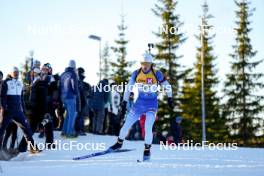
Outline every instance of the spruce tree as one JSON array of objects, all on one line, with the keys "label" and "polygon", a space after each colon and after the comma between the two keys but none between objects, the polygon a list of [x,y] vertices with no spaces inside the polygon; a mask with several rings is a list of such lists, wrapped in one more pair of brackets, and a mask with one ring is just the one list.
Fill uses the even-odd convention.
[{"label": "spruce tree", "polygon": [[[215,35],[210,34],[212,27],[208,21],[212,16],[208,12],[208,4],[205,2],[202,7],[203,11],[202,24],[200,27],[200,34],[196,37],[200,42],[201,46],[197,48],[196,62],[194,66],[194,73],[192,83],[187,84],[186,81],[183,90],[183,99],[181,107],[183,116],[187,121],[182,124],[187,126],[186,135],[195,141],[199,142],[202,138],[202,124],[201,120],[202,114],[201,95],[202,81],[202,74],[201,70],[202,64],[201,56],[202,52],[204,57],[203,61],[204,67],[204,87],[205,101],[206,127],[207,141],[215,142],[220,141],[227,137],[227,132],[225,124],[225,119],[220,116],[220,100],[217,94],[216,88],[217,88],[219,81],[217,77],[217,70],[215,67],[215,63],[216,57],[214,54],[214,50],[212,42]],[[205,29],[202,30],[202,26]]]},{"label": "spruce tree", "polygon": [[184,138],[185,140],[189,140],[198,139],[200,136],[200,131],[198,134],[196,130],[195,131],[193,130],[197,128],[197,123],[201,122],[194,122],[195,117],[193,112],[197,109],[196,108],[193,103],[193,101],[195,98],[195,93],[193,90],[193,78],[191,78],[191,70],[193,69],[190,69],[186,75],[183,81],[183,85],[181,90],[180,105],[179,107],[181,111],[181,117],[183,118],[182,125],[184,133]]},{"label": "spruce tree", "polygon": [[175,106],[173,110],[168,107],[167,102],[165,97],[161,98],[159,104],[159,110],[158,115],[160,118],[157,124],[158,130],[163,131],[170,131],[170,125],[172,121],[178,114],[177,110],[179,106],[179,94],[178,96],[179,90],[179,82],[181,78],[182,80],[183,75],[181,71],[181,66],[178,60],[184,56],[176,54],[176,52],[184,41],[186,40],[183,33],[179,32],[179,28],[184,24],[180,20],[180,16],[176,12],[177,1],[173,0],[158,0],[159,3],[155,4],[155,8],[152,9],[153,13],[159,18],[161,19],[162,23],[162,28],[160,28],[158,32],[154,33],[160,41],[155,44],[157,50],[157,54],[155,57],[155,63],[157,63],[158,68],[162,70],[166,70],[165,76],[167,74],[168,81],[171,83],[173,91],[173,98]]},{"label": "spruce tree", "polygon": [[264,87],[264,85],[260,80],[263,76],[263,74],[255,72],[255,68],[263,61],[254,59],[257,52],[253,49],[249,35],[249,34],[252,29],[250,26],[251,23],[249,19],[253,14],[254,9],[249,8],[250,2],[244,0],[234,2],[239,9],[235,11],[237,19],[236,24],[237,25],[234,29],[236,34],[235,41],[235,45],[233,45],[233,53],[229,55],[232,59],[231,64],[231,72],[226,75],[227,79],[225,83],[224,91],[226,99],[227,99],[224,108],[224,115],[228,118],[230,127],[230,131],[233,137],[237,140],[241,142],[241,144],[247,145],[251,143],[256,137],[256,133],[259,129],[261,122],[262,118],[260,112],[264,111],[262,102],[264,97],[259,95],[257,92],[259,89]]},{"label": "spruce tree", "polygon": [[109,59],[110,59],[109,47],[108,43],[106,43],[103,49],[102,54],[102,65],[101,72],[104,79],[109,79],[110,77],[110,63]]},{"label": "spruce tree", "polygon": [[125,32],[127,28],[124,21],[124,15],[121,15],[121,23],[118,27],[119,32],[118,37],[120,37],[116,40],[115,41],[115,47],[111,47],[111,48],[116,55],[116,60],[112,62],[111,61],[112,73],[111,77],[114,80],[116,84],[121,84],[129,81],[130,74],[129,69],[130,66],[131,68],[132,62],[128,61],[127,61],[126,57],[127,53],[126,46],[128,44],[128,40],[125,39]]}]

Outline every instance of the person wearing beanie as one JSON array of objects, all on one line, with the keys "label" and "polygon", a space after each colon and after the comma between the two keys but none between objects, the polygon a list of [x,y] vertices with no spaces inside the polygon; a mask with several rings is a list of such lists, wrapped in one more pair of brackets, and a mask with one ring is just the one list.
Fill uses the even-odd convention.
[{"label": "person wearing beanie", "polygon": [[[51,65],[50,63],[46,63],[42,66],[41,71],[41,79],[47,82],[48,86],[47,100],[48,101],[47,103],[48,109],[47,107],[48,112],[51,117],[56,117],[56,112],[55,114],[56,108],[56,106],[55,106],[57,103],[59,98],[58,95],[58,82],[55,80],[54,75],[52,75],[53,70]],[[44,136],[45,135],[43,129],[41,132],[40,130],[39,138],[43,138]],[[55,118],[51,118],[54,120],[52,120],[55,126],[56,125],[57,119]],[[54,133],[50,133],[48,134],[52,134]]]},{"label": "person wearing beanie", "polygon": [[[1,137],[2,139],[6,129],[12,120],[19,124],[24,133],[24,135],[28,142],[30,142],[31,146],[30,152],[34,154],[39,152],[38,148],[31,147],[35,145],[35,143],[32,136],[32,132],[24,114],[25,110],[23,98],[23,86],[22,82],[18,79],[19,77],[19,71],[17,67],[14,67],[11,74],[11,79],[9,79],[5,80],[2,86],[1,95],[1,101],[3,110],[2,111],[2,116],[4,116],[1,128],[0,129],[0,139]],[[19,152],[25,152],[19,148]],[[5,151],[1,150],[1,153],[6,152],[8,151]],[[11,159],[9,158],[2,158],[5,159]],[[6,155],[0,155],[3,156],[8,156]]]},{"label": "person wearing beanie", "polygon": [[[13,122],[11,122],[6,129],[5,135],[4,138],[0,138],[0,147],[4,149],[6,149],[7,143],[8,140],[11,135],[12,135],[10,146],[11,149],[13,149],[15,144],[15,142],[17,138],[17,125]],[[2,124],[3,116],[2,117],[2,112],[1,95],[1,90],[3,82],[3,76],[4,76],[2,72],[0,70],[0,124]]]},{"label": "person wearing beanie", "polygon": [[[37,131],[38,127],[41,135],[41,133],[43,133],[43,137],[45,133],[46,140],[45,142],[48,149],[53,147],[53,130],[52,119],[48,111],[49,106],[48,105],[48,82],[41,73],[40,69],[36,68],[34,70],[34,75],[35,79],[31,86],[28,103],[29,101],[29,109],[32,113],[29,119],[31,129],[33,134]],[[20,148],[26,150],[27,146],[26,140],[27,139],[23,138],[19,145]]]},{"label": "person wearing beanie", "polygon": [[38,80],[40,79],[41,70],[38,68],[34,68],[33,73],[33,80],[32,84],[33,84]]},{"label": "person wearing beanie", "polygon": [[69,63],[69,67],[75,69],[76,69],[76,64],[74,60],[70,60]]}]

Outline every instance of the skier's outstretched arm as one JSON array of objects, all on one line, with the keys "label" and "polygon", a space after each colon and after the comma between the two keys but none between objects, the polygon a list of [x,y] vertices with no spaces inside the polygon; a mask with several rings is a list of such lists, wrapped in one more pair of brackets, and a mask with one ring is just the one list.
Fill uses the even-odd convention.
[{"label": "skier's outstretched arm", "polygon": [[173,107],[173,101],[172,94],[173,96],[172,87],[168,81],[167,81],[165,76],[159,71],[157,71],[156,75],[159,82],[163,89],[163,91],[164,89],[168,97],[168,104],[172,109]]},{"label": "skier's outstretched arm", "polygon": [[124,94],[124,98],[123,101],[128,102],[129,101],[129,97],[133,87],[134,86],[137,73],[137,70],[133,72],[131,77],[127,85],[126,86]]}]

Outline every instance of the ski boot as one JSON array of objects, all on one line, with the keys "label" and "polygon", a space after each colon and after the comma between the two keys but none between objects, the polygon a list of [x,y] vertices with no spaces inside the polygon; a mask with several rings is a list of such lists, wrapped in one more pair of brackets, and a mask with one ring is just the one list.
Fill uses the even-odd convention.
[{"label": "ski boot", "polygon": [[109,148],[110,151],[115,151],[119,150],[122,146],[123,144],[123,140],[118,138],[116,143]]},{"label": "ski boot", "polygon": [[150,159],[150,151],[151,145],[147,144],[145,144],[145,147],[143,155],[143,161],[149,161]]}]

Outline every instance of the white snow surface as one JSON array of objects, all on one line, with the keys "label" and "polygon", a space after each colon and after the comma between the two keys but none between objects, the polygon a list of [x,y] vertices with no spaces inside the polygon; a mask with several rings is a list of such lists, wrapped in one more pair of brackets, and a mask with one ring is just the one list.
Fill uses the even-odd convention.
[{"label": "white snow surface", "polygon": [[[75,176],[149,176],[214,176],[218,176],[222,175],[227,176],[264,176],[264,149],[250,148],[239,148],[236,150],[211,150],[207,149],[203,150],[160,150],[160,145],[152,145],[151,162],[137,163],[137,159],[142,159],[144,145],[144,141],[124,141],[123,149],[136,149],[132,151],[121,153],[113,153],[83,160],[76,161],[72,160],[73,157],[80,156],[99,151],[97,150],[78,150],[75,148],[69,151],[61,150],[46,150],[36,155],[32,155],[28,153],[23,153],[14,158],[10,161],[0,161],[0,176]],[[55,140],[61,140],[61,143],[68,143],[71,141],[76,141],[83,144],[88,143],[104,143],[107,148],[116,141],[116,136],[105,136],[90,134],[73,139],[67,139],[61,138],[59,132],[55,132]],[[39,142],[43,142],[43,139],[38,139],[37,134],[33,137]]]}]

